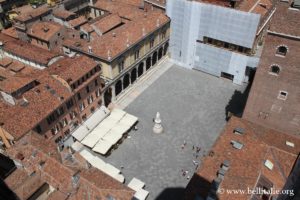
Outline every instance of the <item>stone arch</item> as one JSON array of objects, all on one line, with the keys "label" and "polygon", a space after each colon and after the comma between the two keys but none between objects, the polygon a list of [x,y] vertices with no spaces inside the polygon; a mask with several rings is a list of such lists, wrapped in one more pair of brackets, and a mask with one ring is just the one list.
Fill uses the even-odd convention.
[{"label": "stone arch", "polygon": [[156,64],[157,60],[157,52],[155,51],[152,56],[152,66]]},{"label": "stone arch", "polygon": [[123,79],[123,89],[126,89],[130,84],[130,75],[128,74],[126,74]]},{"label": "stone arch", "polygon": [[140,77],[144,72],[144,68],[143,70],[144,66],[144,64],[145,63],[141,62],[138,67],[138,77]]},{"label": "stone arch", "polygon": [[148,57],[146,60],[146,70],[150,69],[151,65],[151,57]]},{"label": "stone arch", "polygon": [[112,97],[112,88],[110,88],[106,90],[104,94],[104,103],[106,107],[111,103]]},{"label": "stone arch", "polygon": [[119,79],[115,85],[115,96],[119,95],[122,91],[122,81],[120,80]]},{"label": "stone arch", "polygon": [[164,46],[163,55],[166,55],[167,51],[168,51],[169,43],[167,42]]},{"label": "stone arch", "polygon": [[137,71],[135,67],[131,72],[131,83],[134,83],[136,81],[137,75]]},{"label": "stone arch", "polygon": [[161,47],[158,52],[158,60],[160,60],[162,58],[163,54],[163,47]]}]

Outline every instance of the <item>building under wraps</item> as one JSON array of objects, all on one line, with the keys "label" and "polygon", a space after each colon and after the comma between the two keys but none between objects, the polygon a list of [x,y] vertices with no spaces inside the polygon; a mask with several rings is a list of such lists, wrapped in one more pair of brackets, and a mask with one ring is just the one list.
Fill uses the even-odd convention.
[{"label": "building under wraps", "polygon": [[[248,81],[249,77],[249,70],[256,68],[259,60],[259,56],[254,56],[255,52],[254,48],[258,32],[263,18],[263,14],[267,15],[271,13],[272,3],[263,5],[258,1],[251,5],[244,6],[242,2],[236,7],[234,1],[221,1],[207,2],[180,0],[167,1],[167,13],[171,20],[171,25],[172,29],[170,39],[170,48],[171,58],[178,64],[187,68],[200,70],[219,77],[225,77],[230,79],[237,84],[241,84]],[[255,12],[261,8],[265,9],[265,12]],[[261,25],[265,27],[266,23]]]}]

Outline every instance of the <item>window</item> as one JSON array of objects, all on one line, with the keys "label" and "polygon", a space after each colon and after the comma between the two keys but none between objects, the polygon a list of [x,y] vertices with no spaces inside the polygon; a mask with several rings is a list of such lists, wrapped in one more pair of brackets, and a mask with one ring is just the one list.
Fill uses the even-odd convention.
[{"label": "window", "polygon": [[154,46],[154,38],[150,40],[150,48],[153,48]]},{"label": "window", "polygon": [[95,86],[98,86],[98,80],[96,78],[95,82]]},{"label": "window", "polygon": [[90,90],[89,86],[86,86],[86,92],[89,93],[90,91]]},{"label": "window", "polygon": [[78,100],[82,99],[81,98],[81,96],[79,92],[77,95]]},{"label": "window", "polygon": [[91,104],[93,101],[93,96],[91,96],[93,95],[89,96],[87,100],[88,100],[88,104]]},{"label": "window", "polygon": [[277,55],[286,56],[287,50],[288,50],[286,46],[279,46],[277,49],[276,53]]},{"label": "window", "polygon": [[60,116],[64,114],[64,110],[63,107],[60,107],[57,111],[57,115]]},{"label": "window", "polygon": [[161,38],[162,40],[165,39],[166,35],[166,31],[163,31],[161,34]]},{"label": "window", "polygon": [[74,119],[76,115],[77,114],[73,111],[68,115],[70,115],[70,119]]},{"label": "window", "polygon": [[140,50],[139,49],[135,51],[134,55],[134,59],[137,60],[139,58],[140,54]]},{"label": "window", "polygon": [[40,124],[39,126],[38,124],[35,128],[36,132],[40,134],[42,131]]},{"label": "window", "polygon": [[72,108],[74,104],[73,105],[73,100],[72,99],[70,100],[66,103],[67,107],[67,109],[68,109]]},{"label": "window", "polygon": [[279,66],[277,65],[272,65],[270,71],[272,74],[279,74],[280,70]]},{"label": "window", "polygon": [[277,98],[282,100],[286,100],[287,98],[288,92],[284,91],[279,91],[278,97]]},{"label": "window", "polygon": [[79,107],[81,112],[82,111],[85,109],[85,105],[83,101],[82,103],[80,103]]},{"label": "window", "polygon": [[123,61],[119,62],[118,66],[119,72],[120,74],[124,69],[124,60],[121,60]]},{"label": "window", "polygon": [[100,95],[100,89],[98,89],[95,93],[96,97],[99,97]]}]

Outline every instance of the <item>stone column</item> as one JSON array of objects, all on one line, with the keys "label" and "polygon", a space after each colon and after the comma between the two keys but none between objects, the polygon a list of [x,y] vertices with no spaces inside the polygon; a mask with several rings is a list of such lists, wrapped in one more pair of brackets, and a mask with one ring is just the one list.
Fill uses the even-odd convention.
[{"label": "stone column", "polygon": [[111,86],[111,90],[112,88],[111,92],[112,94],[111,93],[112,97],[111,100],[113,103],[116,99],[115,90],[115,84]]}]

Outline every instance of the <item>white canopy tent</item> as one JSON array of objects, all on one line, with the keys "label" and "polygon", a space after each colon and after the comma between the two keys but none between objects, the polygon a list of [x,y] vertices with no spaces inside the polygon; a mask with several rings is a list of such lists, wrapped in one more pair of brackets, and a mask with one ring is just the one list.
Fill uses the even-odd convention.
[{"label": "white canopy tent", "polygon": [[143,189],[141,189],[135,193],[134,196],[136,199],[141,200],[145,200],[149,194],[149,192]]},{"label": "white canopy tent", "polygon": [[113,144],[105,140],[102,139],[101,138],[92,150],[99,153],[103,155],[105,155],[113,145]]},{"label": "white canopy tent", "polygon": [[138,191],[144,187],[145,185],[145,183],[140,180],[136,178],[134,178],[128,183],[128,187],[132,189],[137,192]]},{"label": "white canopy tent", "polygon": [[[95,126],[96,120],[97,122],[97,117],[91,117],[89,122],[85,122],[85,125],[82,125],[76,132],[72,134],[77,140],[81,141],[82,144],[91,148],[96,152],[105,155],[123,136],[138,120],[138,118],[125,112],[125,111],[118,109],[113,109],[109,115],[99,123]],[[92,128],[92,130],[89,134],[89,128]],[[97,114],[100,115],[101,113]],[[102,114],[103,117],[103,111]]]}]

